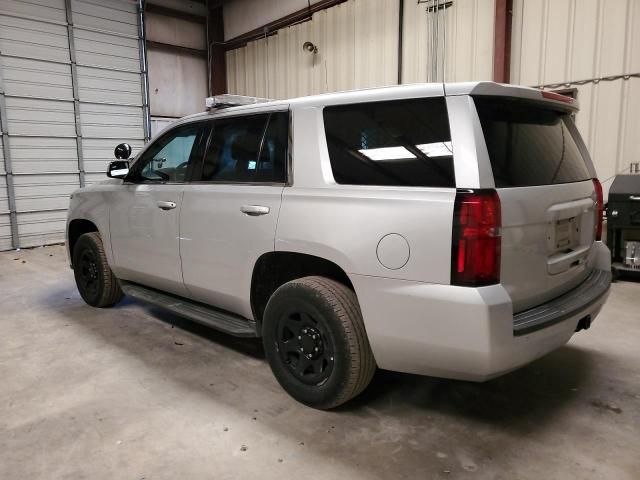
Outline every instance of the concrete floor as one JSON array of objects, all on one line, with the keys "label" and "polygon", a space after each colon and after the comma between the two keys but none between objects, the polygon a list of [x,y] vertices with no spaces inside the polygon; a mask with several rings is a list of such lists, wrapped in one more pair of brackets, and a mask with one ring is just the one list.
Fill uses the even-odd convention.
[{"label": "concrete floor", "polygon": [[128,299],[114,309],[100,310],[86,306],[77,294],[62,245],[0,255],[0,479],[233,479],[250,478],[335,479],[465,478],[482,479],[640,479],[640,283],[624,282],[614,283],[611,298],[591,330],[577,334],[569,345],[516,372],[482,385],[379,371],[369,389],[355,401],[334,412],[315,411],[297,404],[282,391],[270,372],[259,341],[233,339]]}]

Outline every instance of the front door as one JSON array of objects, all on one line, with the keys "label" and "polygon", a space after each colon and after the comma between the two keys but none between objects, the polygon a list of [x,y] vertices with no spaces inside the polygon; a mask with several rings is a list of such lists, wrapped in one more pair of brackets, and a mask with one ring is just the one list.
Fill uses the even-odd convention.
[{"label": "front door", "polygon": [[185,284],[193,299],[251,318],[250,295],[251,278],[255,262],[262,254],[273,251],[277,222],[283,189],[287,181],[288,132],[288,111],[221,118],[214,121],[209,145],[201,167],[194,178],[198,180],[185,187],[180,221],[182,266]]},{"label": "front door", "polygon": [[110,209],[110,229],[114,263],[113,270],[119,278],[180,295],[187,295],[182,278],[179,247],[179,218],[182,207],[184,184],[194,165],[200,158],[204,124],[200,122],[178,126],[165,133],[150,146],[133,166],[120,191],[114,196]]}]

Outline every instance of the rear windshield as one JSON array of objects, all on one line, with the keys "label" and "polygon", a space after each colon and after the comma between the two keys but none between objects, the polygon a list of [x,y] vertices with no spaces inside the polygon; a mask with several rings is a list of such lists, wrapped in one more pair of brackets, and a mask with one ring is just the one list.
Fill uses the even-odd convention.
[{"label": "rear windshield", "polygon": [[546,185],[583,181],[591,178],[588,169],[568,126],[573,121],[569,114],[549,109],[532,102],[502,97],[483,96],[474,98],[487,146],[496,187],[516,187]]},{"label": "rear windshield", "polygon": [[455,187],[451,139],[447,113],[444,97],[324,107],[324,123],[332,171],[335,181],[340,184],[398,186],[443,187]]}]

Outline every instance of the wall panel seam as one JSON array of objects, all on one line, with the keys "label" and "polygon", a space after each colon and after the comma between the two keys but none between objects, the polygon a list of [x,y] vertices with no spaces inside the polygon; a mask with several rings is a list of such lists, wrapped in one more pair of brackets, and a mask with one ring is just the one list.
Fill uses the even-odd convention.
[{"label": "wall panel seam", "polygon": [[49,19],[42,17],[23,15],[19,13],[7,11],[0,8],[0,16],[4,16],[16,18],[43,23],[61,26],[66,26],[66,22],[57,20]]},{"label": "wall panel seam", "polygon": [[[623,81],[621,86],[620,105],[618,136],[616,150],[616,171],[622,170],[622,164],[625,138],[628,115],[628,98],[630,85],[630,81]],[[631,0],[627,0],[626,9],[625,40],[623,56],[623,71],[630,71],[631,34],[633,14],[633,4]]]},{"label": "wall panel seam", "polygon": [[144,137],[145,143],[149,141],[151,136],[150,100],[149,91],[148,66],[148,61],[146,53],[146,34],[144,20],[144,0],[138,0],[137,5],[137,15],[138,37],[140,70],[139,74],[141,79],[143,120]]},{"label": "wall panel seam", "polygon": [[575,0],[570,0],[569,9],[569,16],[568,20],[569,24],[569,28],[567,30],[567,47],[565,57],[565,69],[564,73],[566,78],[572,78],[572,63],[574,43],[575,29]]},{"label": "wall panel seam", "polygon": [[[596,41],[592,71],[592,75],[594,78],[598,76],[600,71],[601,51],[602,34],[604,18],[604,13],[603,0],[598,0],[597,4],[596,31],[595,33]],[[599,84],[595,84],[592,89],[591,96],[591,108],[589,122],[589,135],[590,151],[595,152],[597,142],[595,133],[598,108]]]},{"label": "wall panel seam", "polygon": [[12,247],[15,249],[19,248],[18,226],[15,197],[15,190],[13,180],[13,175],[8,127],[8,123],[5,97],[3,67],[1,60],[3,55],[0,55],[0,130],[2,134],[4,165],[10,225],[11,236],[12,240]]},{"label": "wall panel seam", "polygon": [[74,117],[75,121],[76,141],[77,158],[79,177],[79,184],[80,188],[85,187],[85,179],[81,121],[79,100],[78,81],[75,45],[74,33],[73,14],[71,4],[71,0],[65,0],[65,5],[67,21],[67,29],[70,61],[71,65],[71,79],[73,95]]},{"label": "wall panel seam", "polygon": [[100,33],[111,36],[115,36],[123,38],[126,38],[134,40],[138,40],[139,37],[137,35],[129,34],[124,33],[110,30],[102,29],[97,28],[86,25],[78,24],[73,25],[79,30],[88,31],[98,33]]}]

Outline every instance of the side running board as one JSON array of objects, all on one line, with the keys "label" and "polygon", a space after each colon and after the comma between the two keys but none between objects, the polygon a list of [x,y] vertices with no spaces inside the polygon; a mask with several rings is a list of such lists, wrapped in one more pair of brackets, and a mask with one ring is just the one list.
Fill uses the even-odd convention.
[{"label": "side running board", "polygon": [[255,322],[214,308],[203,304],[135,284],[125,282],[121,282],[121,288],[126,295],[154,305],[172,312],[196,322],[238,337],[258,337]]}]

